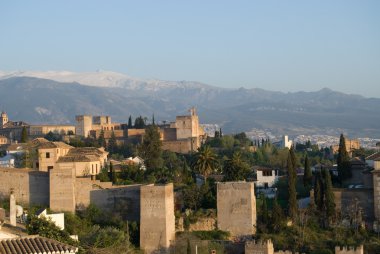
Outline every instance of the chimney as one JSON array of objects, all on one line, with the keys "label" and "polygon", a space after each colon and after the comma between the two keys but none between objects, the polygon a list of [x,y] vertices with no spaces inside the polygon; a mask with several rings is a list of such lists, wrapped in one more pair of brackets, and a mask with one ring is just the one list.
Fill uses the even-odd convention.
[{"label": "chimney", "polygon": [[10,197],[10,225],[12,226],[16,226],[16,199],[14,194],[14,190],[12,189],[11,188]]}]

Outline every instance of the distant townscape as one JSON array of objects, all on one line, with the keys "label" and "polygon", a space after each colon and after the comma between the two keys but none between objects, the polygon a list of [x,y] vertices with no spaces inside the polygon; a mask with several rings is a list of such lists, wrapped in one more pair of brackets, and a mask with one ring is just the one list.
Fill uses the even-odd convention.
[{"label": "distant townscape", "polygon": [[292,140],[286,133],[277,139],[269,132],[255,130],[245,133],[227,134],[216,124],[203,125],[195,108],[191,108],[187,114],[175,117],[174,121],[157,123],[153,114],[150,118],[141,115],[133,119],[131,115],[126,123],[113,122],[110,116],[75,115],[75,125],[33,124],[22,121],[15,121],[4,110],[0,117],[0,253],[225,253],[259,254],[322,253],[351,254],[379,253],[380,211],[380,145],[376,140],[350,139],[346,137],[299,135]]}]

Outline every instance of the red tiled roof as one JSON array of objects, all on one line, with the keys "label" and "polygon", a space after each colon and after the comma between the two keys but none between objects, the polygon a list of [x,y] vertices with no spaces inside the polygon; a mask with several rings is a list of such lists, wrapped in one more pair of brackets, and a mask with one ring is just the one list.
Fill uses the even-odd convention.
[{"label": "red tiled roof", "polygon": [[380,152],[377,152],[367,157],[366,156],[366,160],[373,160],[380,159]]},{"label": "red tiled roof", "polygon": [[6,239],[0,240],[0,254],[28,254],[43,253],[50,254],[77,253],[79,248],[66,244],[50,239],[38,236],[29,236],[25,237],[10,239]]}]

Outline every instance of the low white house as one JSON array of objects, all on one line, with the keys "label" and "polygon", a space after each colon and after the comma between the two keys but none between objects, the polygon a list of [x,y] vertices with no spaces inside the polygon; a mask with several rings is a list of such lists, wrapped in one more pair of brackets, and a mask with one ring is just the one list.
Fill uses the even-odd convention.
[{"label": "low white house", "polygon": [[145,164],[144,166],[144,161],[141,157],[137,156],[135,157],[130,157],[124,160],[123,163],[130,165],[138,165],[140,169],[145,171],[146,169]]},{"label": "low white house", "polygon": [[377,152],[373,154],[367,157],[366,157],[365,161],[369,167],[376,169],[380,169],[380,152]]},{"label": "low white house", "polygon": [[271,187],[277,182],[279,178],[277,170],[271,168],[255,166],[253,169],[256,174],[256,186],[258,187],[262,187],[266,188]]},{"label": "low white house", "polygon": [[15,166],[15,159],[13,155],[9,154],[8,154],[5,156],[0,158],[0,167],[14,168]]},{"label": "low white house", "polygon": [[52,222],[59,228],[62,230],[65,228],[64,217],[64,213],[48,214],[46,209],[41,209],[41,210],[36,213],[38,214],[36,214],[38,218],[42,218],[43,217]]}]

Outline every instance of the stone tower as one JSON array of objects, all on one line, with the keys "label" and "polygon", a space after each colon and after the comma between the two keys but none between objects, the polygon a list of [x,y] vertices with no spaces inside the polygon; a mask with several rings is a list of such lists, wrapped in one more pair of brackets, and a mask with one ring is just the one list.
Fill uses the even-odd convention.
[{"label": "stone tower", "polygon": [[88,137],[91,130],[92,130],[93,118],[92,116],[88,115],[79,115],[77,116],[76,117],[76,124],[75,128],[76,134],[77,135],[85,137]]},{"label": "stone tower", "polygon": [[373,182],[374,200],[374,214],[375,218],[379,223],[380,221],[380,169],[376,169],[372,171],[373,177]]},{"label": "stone tower", "polygon": [[3,111],[1,114],[0,119],[0,125],[1,127],[5,125],[9,121],[7,113]]},{"label": "stone tower", "polygon": [[173,183],[163,185],[147,185],[141,187],[140,202],[141,206],[140,213],[140,248],[144,250],[146,254],[154,253],[158,251],[161,253],[167,253],[171,243],[171,241],[175,240],[175,226],[174,203]]},{"label": "stone tower", "polygon": [[230,232],[232,237],[239,237],[252,236],[256,231],[256,201],[254,191],[254,182],[226,182],[217,184],[217,213],[218,229]]}]

